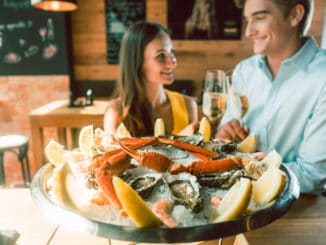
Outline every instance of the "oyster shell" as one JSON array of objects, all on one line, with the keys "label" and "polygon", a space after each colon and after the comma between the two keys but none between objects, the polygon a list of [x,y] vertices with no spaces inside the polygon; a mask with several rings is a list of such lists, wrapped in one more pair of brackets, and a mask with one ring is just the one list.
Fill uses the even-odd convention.
[{"label": "oyster shell", "polygon": [[199,212],[202,207],[202,199],[199,192],[200,186],[198,182],[196,177],[190,174],[186,173],[182,173],[177,175],[165,175],[164,177],[169,188],[171,194],[171,198],[178,204],[184,205],[186,208],[190,209],[194,212]]},{"label": "oyster shell", "polygon": [[161,181],[162,181],[162,174],[146,174],[144,175],[132,180],[128,183],[132,188],[138,192],[141,197],[146,198],[151,194],[155,186]]},{"label": "oyster shell", "polygon": [[124,171],[120,176],[124,181],[125,181],[144,198],[147,198],[152,192],[155,186],[161,181],[162,181],[162,174],[149,169],[147,167],[141,166],[136,166],[138,167],[131,168]]},{"label": "oyster shell", "polygon": [[213,187],[218,187],[222,189],[229,189],[240,177],[244,176],[246,170],[242,169],[236,169],[234,170],[233,170],[221,173],[201,175],[197,176],[198,181],[202,186]]},{"label": "oyster shell", "polygon": [[235,142],[228,142],[224,141],[212,140],[213,141],[210,141],[203,143],[203,147],[215,152],[220,153],[220,156],[223,157],[227,154],[232,152],[236,150],[237,143]]}]

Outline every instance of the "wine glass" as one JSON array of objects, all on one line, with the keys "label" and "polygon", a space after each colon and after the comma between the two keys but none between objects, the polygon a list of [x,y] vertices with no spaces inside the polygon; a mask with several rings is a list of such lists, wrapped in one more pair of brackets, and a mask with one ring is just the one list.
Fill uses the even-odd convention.
[{"label": "wine glass", "polygon": [[203,100],[202,109],[204,114],[210,119],[218,119],[222,117],[225,111],[226,107],[226,75],[224,71],[216,69],[217,70],[208,70],[206,73],[204,88],[203,95]]},{"label": "wine glass", "polygon": [[249,100],[246,94],[245,94],[241,91],[233,90],[231,86],[231,76],[227,76],[226,78],[227,94],[227,109],[231,116],[239,121],[241,127],[243,124],[243,117],[248,113],[249,109]]}]

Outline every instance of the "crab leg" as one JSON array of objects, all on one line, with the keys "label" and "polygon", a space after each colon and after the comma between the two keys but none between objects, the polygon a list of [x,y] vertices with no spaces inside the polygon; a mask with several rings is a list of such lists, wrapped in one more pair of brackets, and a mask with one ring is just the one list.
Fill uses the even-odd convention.
[{"label": "crab leg", "polygon": [[123,143],[125,145],[132,147],[134,149],[140,148],[151,144],[155,142],[156,140],[156,138],[154,137],[150,137],[146,138],[122,138],[117,141],[119,141]]},{"label": "crab leg", "polygon": [[196,175],[200,174],[219,173],[229,171],[233,169],[240,168],[242,167],[242,159],[239,157],[227,157],[227,158],[205,161],[195,161],[190,164],[187,169],[189,173]]},{"label": "crab leg", "polygon": [[175,147],[179,148],[192,152],[200,153],[201,154],[212,157],[217,157],[218,155],[218,153],[198,146],[187,143],[181,140],[176,139],[162,138],[157,138],[157,141],[162,144],[171,145]]},{"label": "crab leg", "polygon": [[167,170],[174,162],[164,155],[156,152],[143,152],[137,151],[128,147],[119,141],[118,142],[123,150],[129,155],[135,159],[142,164],[159,172],[163,172]]},{"label": "crab leg", "polygon": [[122,210],[122,206],[116,194],[112,181],[112,174],[110,170],[105,167],[107,166],[102,165],[98,170],[96,173],[96,180],[98,184],[101,188],[105,196],[114,207],[119,210]]}]

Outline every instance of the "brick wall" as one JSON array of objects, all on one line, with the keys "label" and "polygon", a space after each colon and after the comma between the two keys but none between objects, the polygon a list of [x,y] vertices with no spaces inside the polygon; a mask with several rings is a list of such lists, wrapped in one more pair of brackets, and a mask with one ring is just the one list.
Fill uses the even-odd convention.
[{"label": "brick wall", "polygon": [[[50,75],[48,76],[4,76],[0,77],[0,135],[9,134],[23,134],[27,136],[31,139],[29,112],[53,100],[60,99],[67,99],[69,94],[69,77],[66,75]],[[21,176],[20,166],[14,154],[7,153],[5,156],[6,179]],[[34,164],[33,155],[31,149],[32,142],[30,140],[29,155],[32,176],[36,170]],[[56,138],[55,130],[50,128],[46,130],[45,134],[47,138],[51,137]]]}]

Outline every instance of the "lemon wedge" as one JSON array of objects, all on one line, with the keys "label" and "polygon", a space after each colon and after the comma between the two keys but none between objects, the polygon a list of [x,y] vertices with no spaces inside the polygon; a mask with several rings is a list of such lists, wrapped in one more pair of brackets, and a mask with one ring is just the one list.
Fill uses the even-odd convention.
[{"label": "lemon wedge", "polygon": [[267,164],[265,165],[269,166],[267,167],[274,166],[278,168],[279,168],[282,163],[283,160],[280,154],[274,149],[272,151],[268,153],[264,159],[261,161]]},{"label": "lemon wedge", "polygon": [[65,162],[65,158],[66,150],[64,150],[64,146],[63,146],[55,141],[56,140],[51,139],[45,148],[45,154],[49,162],[54,165],[58,165],[64,162]]},{"label": "lemon wedge", "polygon": [[69,174],[70,181],[68,182],[71,182],[71,178],[75,178],[74,177],[71,173],[71,171],[69,165],[65,163],[61,163],[54,168],[52,176],[53,180],[52,184],[53,192],[54,195],[60,206],[66,208],[72,208],[74,207],[73,202],[70,195],[67,190],[67,177]]},{"label": "lemon wedge", "polygon": [[116,136],[118,138],[130,138],[131,136],[130,132],[128,130],[124,124],[125,123],[121,122],[118,127],[116,131],[115,137]]},{"label": "lemon wedge", "polygon": [[154,136],[157,137],[163,135],[165,135],[165,126],[164,122],[162,118],[157,118],[159,119],[156,119],[154,127]]},{"label": "lemon wedge", "polygon": [[70,166],[65,163],[58,165],[54,168],[52,176],[52,187],[53,193],[60,206],[64,208],[77,210],[82,211],[85,206],[85,203],[87,199],[87,194],[86,190],[80,183],[72,172]]},{"label": "lemon wedge", "polygon": [[81,152],[92,153],[92,148],[94,144],[94,136],[93,125],[89,125],[82,128],[79,135],[79,147]]},{"label": "lemon wedge", "polygon": [[94,132],[94,145],[96,146],[100,146],[102,144],[102,140],[105,134],[104,130],[100,128],[96,128]]},{"label": "lemon wedge", "polygon": [[279,169],[280,168],[274,166],[270,166],[259,178],[256,182],[253,183],[253,194],[252,196],[254,201],[258,204],[263,205],[267,204],[275,199],[281,192],[284,186],[285,182],[285,173]]},{"label": "lemon wedge", "polygon": [[156,227],[160,226],[161,222],[147,205],[137,192],[119,177],[113,177],[113,185],[117,195],[124,209],[131,219],[134,221],[137,226],[142,228],[147,227]]},{"label": "lemon wedge", "polygon": [[252,185],[250,180],[246,178],[241,178],[238,182],[231,187],[222,199],[220,203],[217,208],[219,216],[213,222],[217,222],[228,221],[234,219],[240,216],[244,213],[248,206],[251,198]]},{"label": "lemon wedge", "polygon": [[255,152],[258,146],[258,141],[256,135],[252,134],[248,136],[245,139],[237,145],[237,151],[243,153],[251,153]]},{"label": "lemon wedge", "polygon": [[211,137],[211,126],[207,117],[203,117],[200,122],[200,123],[199,127],[198,132],[202,135],[205,142],[209,141]]}]

